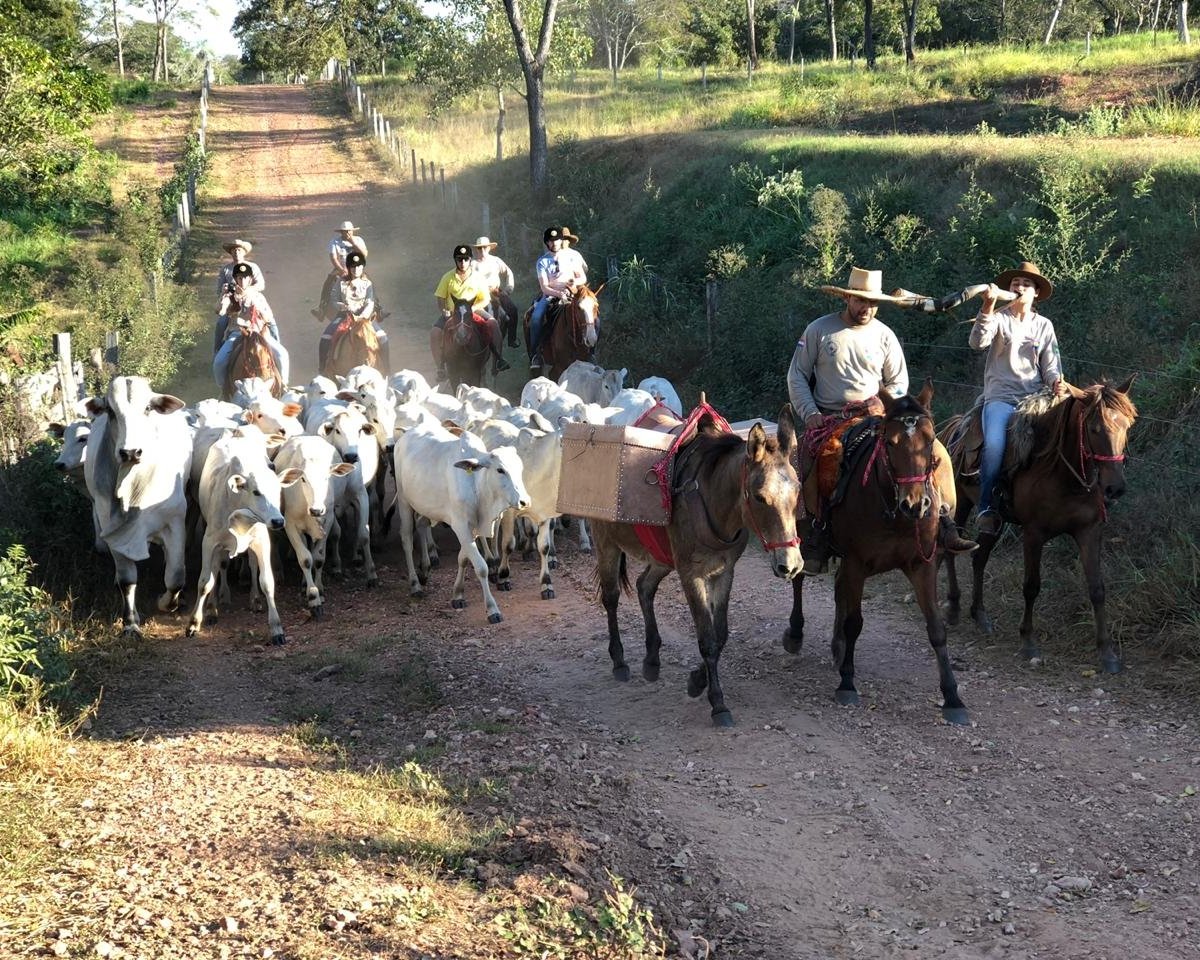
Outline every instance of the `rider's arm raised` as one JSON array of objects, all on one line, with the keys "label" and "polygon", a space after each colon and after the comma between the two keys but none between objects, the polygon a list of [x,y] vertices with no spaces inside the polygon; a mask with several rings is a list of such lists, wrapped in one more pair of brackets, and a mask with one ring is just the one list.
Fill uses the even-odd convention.
[{"label": "rider's arm raised", "polygon": [[998,290],[994,284],[989,284],[988,292],[984,295],[984,300],[972,326],[969,337],[969,346],[982,351],[990,346],[1000,328],[1000,315],[993,312]]}]

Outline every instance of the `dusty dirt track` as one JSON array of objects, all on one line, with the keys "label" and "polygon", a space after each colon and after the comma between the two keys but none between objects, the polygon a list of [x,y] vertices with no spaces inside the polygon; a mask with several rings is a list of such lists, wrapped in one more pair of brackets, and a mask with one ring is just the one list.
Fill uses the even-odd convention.
[{"label": "dusty dirt track", "polygon": [[[292,642],[280,652],[262,648],[266,617],[238,612],[193,641],[178,640],[184,621],[161,620],[150,654],[131,658],[110,678],[92,737],[130,741],[131,764],[116,773],[95,771],[94,804],[80,813],[79,834],[133,852],[134,871],[80,870],[51,893],[64,916],[81,909],[109,918],[129,956],[218,955],[216,940],[143,931],[119,903],[146,903],[187,931],[241,910],[244,929],[277,930],[279,956],[396,955],[365,936],[334,941],[311,921],[344,888],[366,887],[388,868],[382,858],[360,857],[353,872],[305,886],[300,865],[328,842],[299,826],[318,762],[282,734],[307,710],[362,764],[399,765],[429,735],[449,748],[435,764],[498,779],[508,791],[500,813],[584,841],[583,852],[557,848],[556,862],[576,864],[592,880],[607,867],[636,884],[666,930],[680,955],[734,957],[1154,958],[1200,956],[1200,891],[1196,852],[1200,750],[1193,718],[1142,689],[1137,662],[1119,679],[1094,675],[1086,646],[1072,661],[1031,671],[1010,656],[1015,624],[1003,623],[997,645],[985,645],[972,626],[951,630],[951,645],[972,727],[948,727],[939,719],[935,667],[916,611],[899,580],[872,580],[858,659],[862,707],[837,708],[828,649],[831,606],[827,581],[809,581],[808,632],[802,657],[788,657],[779,642],[791,594],[750,551],[739,566],[723,680],[738,727],[730,734],[710,729],[706,702],[684,694],[696,644],[677,587],[660,593],[664,661],[660,683],[611,680],[602,610],[590,600],[591,560],[567,546],[555,577],[558,600],[539,600],[535,564],[517,564],[513,593],[497,594],[507,620],[489,627],[475,587],[465,611],[449,610],[450,569],[435,570],[431,595],[411,605],[395,541],[379,555],[382,589],[333,585],[324,622],[306,622],[288,569],[280,603]],[[213,97],[219,164],[239,156],[237,187],[206,213],[216,234],[252,238],[300,382],[314,366],[316,325],[307,312],[319,289],[330,225],[348,216],[365,227],[376,276],[399,318],[393,359],[421,367],[430,292],[455,236],[385,180],[343,121],[299,88],[220,89]],[[641,626],[635,600],[625,599],[621,611],[631,665],[640,659]],[[406,687],[423,668],[442,695],[433,706],[407,701]],[[342,664],[342,672],[314,681],[319,664]]]}]

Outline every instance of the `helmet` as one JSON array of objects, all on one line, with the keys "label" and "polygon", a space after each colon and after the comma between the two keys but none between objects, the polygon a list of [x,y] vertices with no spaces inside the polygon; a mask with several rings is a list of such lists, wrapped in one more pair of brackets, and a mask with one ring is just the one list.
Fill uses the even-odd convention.
[{"label": "helmet", "polygon": [[349,269],[355,266],[363,266],[365,269],[366,258],[360,251],[354,250],[346,255],[346,267]]},{"label": "helmet", "polygon": [[461,259],[471,259],[471,247],[461,244],[455,247],[453,253],[453,258],[456,262]]},{"label": "helmet", "polygon": [[546,228],[543,234],[543,242],[548,243],[554,240],[562,239],[563,236],[560,227],[552,226]]},{"label": "helmet", "polygon": [[247,262],[240,262],[233,267],[232,276],[235,280],[242,277],[253,278],[253,269]]}]

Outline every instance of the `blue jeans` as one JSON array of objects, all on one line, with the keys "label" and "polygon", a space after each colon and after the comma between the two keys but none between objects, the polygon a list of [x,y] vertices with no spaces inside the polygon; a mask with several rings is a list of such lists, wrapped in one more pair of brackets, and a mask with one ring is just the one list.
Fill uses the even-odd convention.
[{"label": "blue jeans", "polygon": [[542,295],[534,302],[532,312],[530,324],[530,347],[533,355],[539,353],[541,348],[540,340],[546,312],[551,302],[551,298]]},{"label": "blue jeans", "polygon": [[982,412],[983,440],[980,475],[980,497],[977,511],[980,516],[993,509],[992,502],[993,489],[1000,476],[1006,447],[1007,429],[1016,409],[1013,404],[1002,401],[986,401]]},{"label": "blue jeans", "polygon": [[[213,361],[213,375],[218,386],[223,388],[228,366],[231,361],[234,348],[242,337],[241,329],[235,327],[225,340]],[[277,329],[273,323],[264,330],[264,338],[274,358],[284,385],[289,385],[290,359],[287,351],[273,334]]]}]

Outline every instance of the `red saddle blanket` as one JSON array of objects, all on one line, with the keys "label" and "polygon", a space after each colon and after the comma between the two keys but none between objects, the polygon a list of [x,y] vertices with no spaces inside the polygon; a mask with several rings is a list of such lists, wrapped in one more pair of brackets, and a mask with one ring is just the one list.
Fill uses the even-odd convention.
[{"label": "red saddle blanket", "polygon": [[[670,517],[672,498],[672,487],[671,478],[675,456],[696,437],[699,419],[707,412],[723,432],[732,432],[728,422],[707,403],[702,401],[684,421],[661,402],[646,411],[633,425],[637,427],[675,435],[675,440],[668,451],[654,467],[665,510]],[[643,524],[631,524],[639,541],[656,561],[671,568],[675,566],[666,526]]]}]

